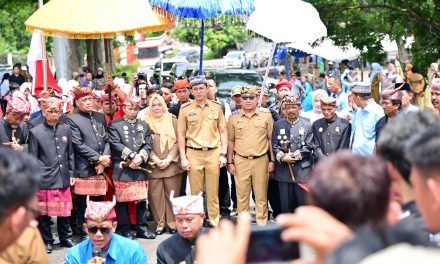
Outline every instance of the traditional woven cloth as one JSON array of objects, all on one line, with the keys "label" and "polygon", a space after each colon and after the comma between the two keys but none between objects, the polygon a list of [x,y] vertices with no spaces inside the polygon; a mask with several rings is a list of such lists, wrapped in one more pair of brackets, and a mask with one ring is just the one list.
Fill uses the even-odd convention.
[{"label": "traditional woven cloth", "polygon": [[70,186],[62,189],[48,190],[40,190],[37,194],[39,210],[41,215],[45,215],[53,217],[57,216],[64,217],[68,217],[71,215],[72,205],[72,199],[70,190]]},{"label": "traditional woven cloth", "polygon": [[114,180],[116,201],[121,202],[133,202],[146,200],[148,197],[148,181],[137,181],[131,182]]},{"label": "traditional woven cloth", "polygon": [[98,196],[105,195],[107,190],[107,183],[104,176],[100,175],[96,175],[98,176],[93,176],[85,178],[75,178],[74,193],[79,195],[83,195]]},{"label": "traditional woven cloth", "polygon": [[114,208],[116,201],[113,196],[113,201],[109,202],[98,202],[90,201],[89,197],[87,197],[87,208],[85,214],[85,218],[91,220],[99,222],[109,220],[115,219],[116,217],[116,212]]}]

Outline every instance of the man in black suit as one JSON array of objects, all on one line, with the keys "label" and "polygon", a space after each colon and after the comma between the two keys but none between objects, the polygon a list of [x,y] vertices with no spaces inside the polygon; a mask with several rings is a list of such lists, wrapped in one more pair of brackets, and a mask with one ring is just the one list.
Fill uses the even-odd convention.
[{"label": "man in black suit", "polygon": [[276,157],[275,179],[278,183],[281,206],[281,213],[293,212],[297,207],[305,204],[305,197],[304,188],[307,188],[307,183],[312,163],[313,137],[310,122],[305,118],[298,116],[301,109],[301,102],[298,96],[294,95],[286,95],[282,101],[281,106],[287,117],[275,122],[272,137],[272,142],[273,152]]},{"label": "man in black suit", "polygon": [[101,113],[93,111],[93,96],[89,87],[75,89],[75,98],[78,108],[78,112],[71,116],[68,120],[73,145],[75,154],[75,169],[74,173],[75,181],[74,192],[76,195],[76,204],[78,223],[81,228],[85,221],[84,216],[87,205],[86,200],[87,195],[94,196],[93,199],[97,200],[101,200],[106,191],[107,184],[103,174],[104,168],[110,165],[110,147],[107,138],[107,125],[105,116]]}]

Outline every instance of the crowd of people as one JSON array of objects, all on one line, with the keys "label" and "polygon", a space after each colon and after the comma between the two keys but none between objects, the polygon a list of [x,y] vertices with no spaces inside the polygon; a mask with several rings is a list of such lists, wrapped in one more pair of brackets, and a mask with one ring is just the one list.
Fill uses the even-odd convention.
[{"label": "crowd of people", "polygon": [[[426,81],[415,66],[407,65],[405,74],[388,61],[385,74],[379,64],[373,63],[369,81],[357,82],[357,74],[342,62],[339,70],[329,63],[329,68],[313,86],[304,75],[294,73],[288,78],[281,74],[276,87],[276,102],[268,106],[269,89],[252,86],[235,87],[231,92],[231,104],[217,97],[215,77],[210,74],[158,85],[134,73],[130,84],[123,78],[106,76],[101,68],[94,77],[85,66],[69,80],[32,95],[32,85],[20,72],[21,65],[15,65],[12,74],[1,83],[3,117],[0,122],[0,230],[4,236],[0,241],[0,259],[12,263],[22,263],[24,258],[36,258],[38,263],[48,263],[47,254],[52,252],[55,241],[51,227],[56,220],[59,245],[69,249],[65,257],[65,263],[144,263],[148,260],[142,248],[134,239],[153,239],[167,232],[172,235],[157,248],[157,263],[245,263],[251,222],[263,226],[273,221],[286,228],[281,237],[286,241],[300,241],[311,245],[315,251],[315,263],[378,263],[387,258],[401,259],[401,252],[437,257],[440,253],[430,247],[440,247],[440,195],[440,147],[439,143],[440,80],[437,76],[438,65],[432,65]],[[238,214],[238,227],[219,221]],[[255,202],[255,218],[250,218],[251,199]],[[147,215],[155,225],[148,226]],[[72,239],[74,233],[79,239]]]}]

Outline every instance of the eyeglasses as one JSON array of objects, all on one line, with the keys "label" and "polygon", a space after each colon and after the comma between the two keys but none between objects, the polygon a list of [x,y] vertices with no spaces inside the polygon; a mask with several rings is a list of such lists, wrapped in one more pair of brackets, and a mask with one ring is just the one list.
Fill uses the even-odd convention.
[{"label": "eyeglasses", "polygon": [[257,97],[253,96],[242,96],[242,98],[241,96],[242,100],[253,100]]},{"label": "eyeglasses", "polygon": [[102,234],[108,234],[110,232],[111,228],[109,227],[101,227],[91,226],[87,226],[88,232],[92,234],[96,234],[98,231],[98,229],[101,233]]}]

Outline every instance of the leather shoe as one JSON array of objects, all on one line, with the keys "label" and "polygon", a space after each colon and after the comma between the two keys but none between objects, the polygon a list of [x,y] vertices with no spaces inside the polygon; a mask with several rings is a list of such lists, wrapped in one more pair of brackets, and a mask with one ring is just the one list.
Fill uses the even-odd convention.
[{"label": "leather shoe", "polygon": [[161,235],[165,233],[165,229],[163,228],[159,229],[156,229],[155,233],[157,236]]},{"label": "leather shoe", "polygon": [[175,228],[169,228],[169,234],[176,234],[177,233],[177,229]]},{"label": "leather shoe", "polygon": [[66,240],[60,241],[60,247],[69,248],[73,247],[74,245],[75,247],[75,243],[70,239],[68,239]]},{"label": "leather shoe", "polygon": [[46,250],[47,254],[53,253],[52,252],[53,248],[52,244],[49,244],[49,243],[44,246],[46,246]]},{"label": "leather shoe", "polygon": [[156,234],[153,233],[153,234],[146,231],[144,232],[138,232],[136,235],[137,238],[150,239],[154,239],[156,238]]},{"label": "leather shoe", "polygon": [[122,236],[131,240],[133,240],[133,237],[130,232],[126,232],[128,233],[121,233],[121,237]]}]

